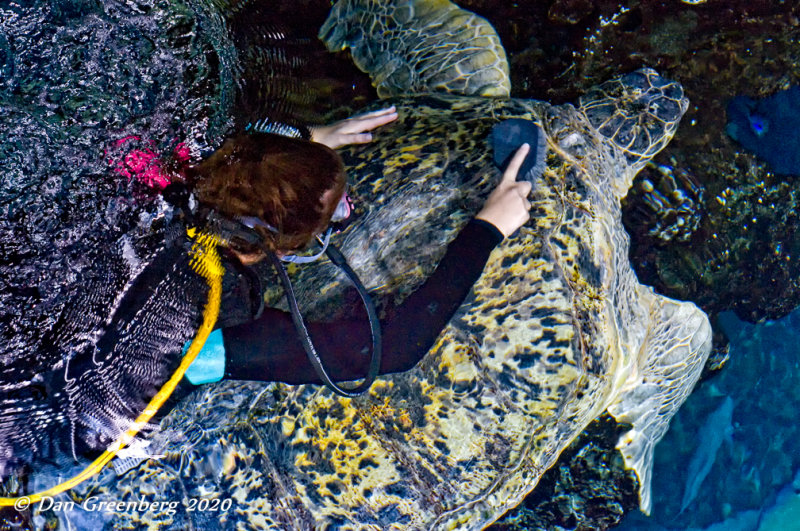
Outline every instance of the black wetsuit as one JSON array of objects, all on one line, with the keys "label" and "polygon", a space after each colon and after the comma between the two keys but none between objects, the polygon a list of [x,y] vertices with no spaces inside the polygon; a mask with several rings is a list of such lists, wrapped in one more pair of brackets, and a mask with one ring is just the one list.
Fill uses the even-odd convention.
[{"label": "black wetsuit", "polygon": [[[383,337],[383,352],[380,374],[406,371],[414,366],[429,350],[481,274],[492,250],[503,238],[502,233],[490,223],[476,219],[469,222],[450,245],[436,270],[420,288],[399,305],[389,310],[385,319],[381,321]],[[268,307],[258,319],[222,328],[225,350],[225,379],[277,381],[291,384],[321,383],[309,361],[289,313]],[[365,376],[370,357],[371,337],[367,319],[355,320],[338,320],[327,323],[307,323],[310,334],[329,374],[333,380],[353,380]],[[221,315],[230,315],[227,305],[223,303]]]}]

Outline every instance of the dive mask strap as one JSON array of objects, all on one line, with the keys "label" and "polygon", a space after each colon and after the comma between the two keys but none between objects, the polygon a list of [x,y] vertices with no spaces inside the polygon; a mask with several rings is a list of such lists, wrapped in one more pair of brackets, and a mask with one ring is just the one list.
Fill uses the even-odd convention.
[{"label": "dive mask strap", "polygon": [[[323,248],[317,253],[311,256],[291,255],[285,255],[279,257],[281,261],[290,263],[301,264],[313,262],[319,259],[325,253],[328,246],[333,229],[329,227],[323,237],[318,236],[316,237]],[[279,232],[276,228],[260,219],[256,217],[238,217],[239,222],[246,227],[252,229],[258,226],[263,227],[275,233]]]},{"label": "dive mask strap", "polygon": [[279,256],[281,261],[290,263],[301,264],[313,262],[319,259],[326,251],[329,245],[332,228],[329,227],[325,233],[324,237],[316,236],[318,242],[322,245],[322,249],[317,253],[311,256],[289,255]]}]

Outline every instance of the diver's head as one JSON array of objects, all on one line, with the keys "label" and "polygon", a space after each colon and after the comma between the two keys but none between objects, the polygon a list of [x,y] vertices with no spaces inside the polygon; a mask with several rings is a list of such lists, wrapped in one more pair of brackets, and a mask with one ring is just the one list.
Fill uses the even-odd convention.
[{"label": "diver's head", "polygon": [[[249,224],[261,236],[263,247],[279,254],[291,253],[305,247],[328,226],[344,192],[346,177],[341,159],[337,153],[324,145],[304,140],[269,134],[248,133],[230,138],[208,158],[185,171],[200,204],[230,219],[249,219],[263,221]],[[234,241],[231,248],[241,255],[261,255],[257,245]]]}]

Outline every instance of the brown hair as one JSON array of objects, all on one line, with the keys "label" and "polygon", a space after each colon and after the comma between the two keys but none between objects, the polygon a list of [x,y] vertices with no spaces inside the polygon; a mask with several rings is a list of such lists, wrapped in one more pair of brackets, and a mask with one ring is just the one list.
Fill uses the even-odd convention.
[{"label": "brown hair", "polygon": [[[272,251],[294,251],[304,247],[327,226],[337,205],[335,200],[324,204],[321,199],[325,192],[330,190],[337,200],[344,191],[346,177],[342,161],[338,154],[324,145],[303,140],[276,135],[255,133],[235,136],[225,141],[221,147],[201,163],[186,169],[187,179],[201,205],[211,208],[220,214],[233,219],[240,217],[255,217],[277,228],[277,233],[263,227],[254,228],[264,239],[264,245]],[[256,249],[244,243],[234,247],[238,252],[253,253]]]}]

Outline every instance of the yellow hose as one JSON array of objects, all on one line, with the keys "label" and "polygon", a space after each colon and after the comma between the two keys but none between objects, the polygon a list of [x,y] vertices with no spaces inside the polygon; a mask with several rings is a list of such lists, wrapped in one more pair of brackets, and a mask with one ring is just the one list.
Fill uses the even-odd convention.
[{"label": "yellow hose", "polygon": [[203,322],[178,367],[168,381],[164,384],[129,428],[97,458],[80,473],[72,478],[44,491],[20,497],[0,497],[0,506],[14,506],[22,499],[26,507],[47,497],[51,497],[74,487],[98,473],[116,454],[131,442],[136,435],[150,420],[171,395],[186,371],[203,347],[218,318],[222,292],[222,278],[224,271],[217,249],[220,240],[215,236],[203,233],[191,228],[186,230],[190,238],[194,239],[191,251],[190,267],[207,281],[209,288],[208,299],[203,312]]}]

